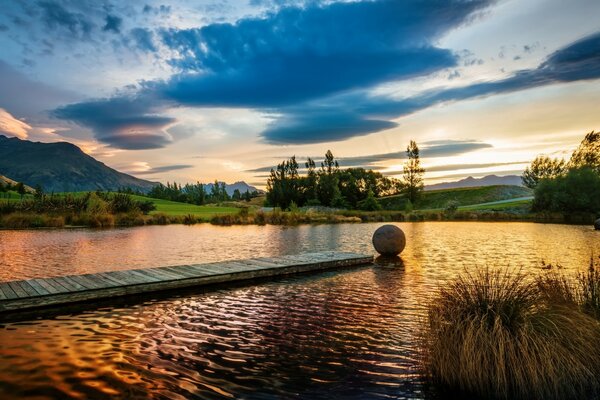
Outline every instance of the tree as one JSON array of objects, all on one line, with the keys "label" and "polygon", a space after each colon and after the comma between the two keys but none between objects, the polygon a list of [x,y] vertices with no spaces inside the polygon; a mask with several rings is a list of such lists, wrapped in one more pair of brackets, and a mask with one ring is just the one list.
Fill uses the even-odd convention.
[{"label": "tree", "polygon": [[420,164],[420,160],[419,149],[415,141],[411,140],[407,148],[406,152],[408,159],[403,168],[404,188],[407,197],[412,203],[416,202],[424,188],[423,177],[425,171]]},{"label": "tree", "polygon": [[235,189],[232,195],[232,200],[237,201],[241,200],[242,196],[241,195],[241,191],[240,193],[239,189]]},{"label": "tree", "polygon": [[342,197],[338,186],[339,182],[338,176],[339,170],[339,165],[337,161],[330,150],[328,150],[325,156],[325,160],[321,164],[321,169],[318,174],[317,197],[321,204],[327,206],[341,206],[343,202],[339,200]]},{"label": "tree", "polygon": [[372,190],[369,190],[365,199],[359,202],[358,203],[358,207],[360,210],[369,211],[374,211],[381,210],[381,206],[378,202]]},{"label": "tree", "polygon": [[20,182],[16,184],[15,189],[20,196],[22,200],[26,192],[26,190],[24,184],[21,182]]},{"label": "tree", "polygon": [[42,186],[39,184],[38,183],[35,187],[35,191],[34,196],[35,199],[40,199],[43,197],[44,193]]},{"label": "tree", "polygon": [[552,179],[544,179],[539,182],[535,189],[535,195],[533,206],[533,211],[544,211],[561,212],[566,214],[579,213],[600,213],[600,175],[589,167],[571,169],[565,174]]},{"label": "tree", "polygon": [[597,173],[600,174],[600,132],[596,132],[592,131],[586,135],[578,147],[574,152],[571,157],[568,164],[568,168],[576,168],[589,167]]},{"label": "tree", "polygon": [[524,186],[533,189],[537,186],[542,179],[553,179],[565,173],[566,171],[566,165],[563,159],[552,159],[547,156],[537,156],[532,162],[529,167],[527,167],[523,173],[521,178]]}]

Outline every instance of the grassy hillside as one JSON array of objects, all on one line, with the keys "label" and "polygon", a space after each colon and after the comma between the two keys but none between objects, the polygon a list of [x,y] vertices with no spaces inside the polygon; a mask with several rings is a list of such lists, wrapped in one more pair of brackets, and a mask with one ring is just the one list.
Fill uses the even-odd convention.
[{"label": "grassy hillside", "polygon": [[[442,209],[451,201],[456,201],[461,206],[465,206],[531,196],[533,195],[532,191],[528,188],[517,186],[507,186],[499,185],[497,186],[489,186],[469,188],[464,188],[437,190],[423,192],[422,198],[418,203],[414,205],[414,209]],[[406,206],[406,198],[402,195],[398,195],[378,199],[383,208],[389,210],[404,210]]]}]

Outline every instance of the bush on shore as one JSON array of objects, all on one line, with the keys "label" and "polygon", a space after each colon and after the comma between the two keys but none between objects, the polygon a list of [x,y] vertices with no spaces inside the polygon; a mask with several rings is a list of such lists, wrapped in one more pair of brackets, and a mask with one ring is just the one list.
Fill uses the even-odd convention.
[{"label": "bush on shore", "polygon": [[567,281],[548,277],[537,281],[527,280],[523,274],[485,270],[473,274],[465,273],[438,294],[428,307],[428,316],[423,330],[422,343],[424,367],[433,381],[447,388],[483,398],[510,399],[571,399],[594,398],[600,394],[600,322],[580,309],[577,299]]}]

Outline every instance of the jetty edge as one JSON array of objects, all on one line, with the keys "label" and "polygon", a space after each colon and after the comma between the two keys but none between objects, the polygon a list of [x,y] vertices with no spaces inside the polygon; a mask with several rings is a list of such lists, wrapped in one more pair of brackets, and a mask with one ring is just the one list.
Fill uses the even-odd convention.
[{"label": "jetty edge", "polygon": [[231,282],[249,281],[255,279],[326,270],[337,268],[363,265],[373,263],[373,256],[348,252],[327,251],[274,257],[264,257],[199,264],[126,270],[23,280],[0,282],[0,313],[5,313],[66,305],[102,299],[127,296]]}]

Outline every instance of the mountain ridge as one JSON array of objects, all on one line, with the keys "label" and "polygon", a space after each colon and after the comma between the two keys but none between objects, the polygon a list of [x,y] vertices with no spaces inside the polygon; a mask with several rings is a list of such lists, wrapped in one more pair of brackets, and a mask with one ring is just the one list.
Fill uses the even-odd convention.
[{"label": "mountain ridge", "polygon": [[522,186],[521,176],[513,175],[499,176],[494,174],[490,174],[480,178],[475,178],[471,176],[457,181],[439,183],[425,186],[425,191],[447,189],[462,188],[500,185],[517,186]]},{"label": "mountain ridge", "polygon": [[116,170],[108,166],[85,153],[77,146],[68,142],[56,142],[50,143],[36,142],[0,135],[0,174],[33,187],[39,185],[47,192],[64,192],[98,190],[114,190],[125,187],[146,192],[158,183],[134,177]]}]

